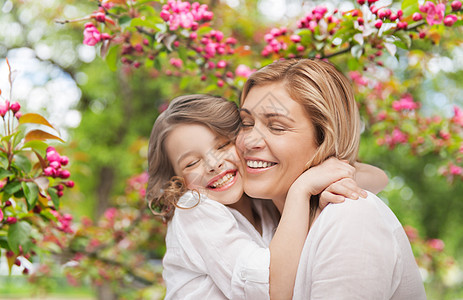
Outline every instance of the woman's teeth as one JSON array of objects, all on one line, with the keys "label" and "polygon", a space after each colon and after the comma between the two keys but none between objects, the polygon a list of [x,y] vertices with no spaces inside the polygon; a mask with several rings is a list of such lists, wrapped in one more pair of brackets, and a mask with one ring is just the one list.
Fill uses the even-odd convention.
[{"label": "woman's teeth", "polygon": [[247,166],[251,168],[264,168],[272,166],[276,164],[276,163],[271,162],[259,161],[252,161],[248,160],[247,162]]},{"label": "woman's teeth", "polygon": [[225,176],[214,182],[211,186],[214,188],[218,188],[223,186],[227,184],[233,180],[234,174],[230,173],[227,173]]}]

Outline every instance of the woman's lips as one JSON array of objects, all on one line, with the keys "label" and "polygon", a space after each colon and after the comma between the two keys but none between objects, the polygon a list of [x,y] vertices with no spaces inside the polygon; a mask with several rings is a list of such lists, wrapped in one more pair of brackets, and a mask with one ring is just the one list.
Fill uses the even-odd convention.
[{"label": "woman's lips", "polygon": [[224,191],[228,189],[232,186],[233,186],[237,179],[236,172],[237,174],[237,170],[236,169],[234,170],[228,170],[216,176],[210,180],[207,186],[207,188],[211,190],[221,192],[219,191]]},{"label": "woman's lips", "polygon": [[246,169],[248,173],[254,174],[264,172],[274,167],[277,163],[259,159],[255,159],[247,158],[246,161]]}]

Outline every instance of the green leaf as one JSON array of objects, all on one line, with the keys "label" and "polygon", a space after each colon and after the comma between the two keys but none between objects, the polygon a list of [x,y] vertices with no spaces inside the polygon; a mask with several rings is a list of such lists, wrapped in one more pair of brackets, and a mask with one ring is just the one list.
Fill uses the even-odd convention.
[{"label": "green leaf", "polygon": [[[8,232],[8,243],[10,248],[15,254],[19,254],[19,248],[20,244],[23,248],[23,251],[27,250],[30,248],[31,241],[29,239],[31,231],[31,226],[28,222],[24,221],[20,221],[16,223],[11,225],[10,226]],[[24,249],[26,246],[28,249]]]},{"label": "green leaf", "polygon": [[[406,48],[403,49],[408,49],[410,48],[412,44],[412,40],[407,32],[398,30],[400,31],[395,32],[395,34],[394,35],[400,39],[400,40]],[[399,43],[396,42],[395,44],[400,47],[403,48],[403,46]]]},{"label": "green leaf", "polygon": [[106,57],[106,62],[110,70],[114,72],[117,70],[117,66],[119,54],[120,47],[118,44],[117,46],[113,46],[109,49],[107,54]]},{"label": "green leaf", "polygon": [[14,157],[14,161],[15,165],[21,169],[23,171],[27,173],[31,171],[32,167],[31,161],[26,157],[22,155],[18,154],[17,153]]},{"label": "green leaf", "polygon": [[58,196],[56,190],[52,188],[48,188],[47,190],[49,195],[51,196],[52,201],[55,208],[55,209],[59,209],[60,201]]},{"label": "green leaf", "polygon": [[159,58],[160,57],[156,57],[154,60],[154,66],[159,72],[162,68],[162,65]]},{"label": "green leaf", "polygon": [[41,154],[41,155],[45,155],[46,151],[47,147],[48,149],[48,144],[42,141],[38,140],[33,140],[28,142],[27,142],[23,145],[21,149],[26,149],[31,148],[29,149],[35,150]]},{"label": "green leaf", "polygon": [[146,27],[154,29],[157,29],[157,24],[149,20],[144,20],[139,18],[135,18],[131,20],[130,25],[131,26],[135,27],[139,26],[142,27]]},{"label": "green leaf", "polygon": [[0,180],[5,178],[14,174],[14,173],[3,168],[0,168]]},{"label": "green leaf", "polygon": [[119,18],[119,25],[124,27],[127,26],[132,19],[130,16],[123,16]]},{"label": "green leaf", "polygon": [[17,181],[15,181],[8,183],[4,188],[4,192],[8,194],[8,195],[12,195],[20,190],[21,190],[21,183]]},{"label": "green leaf", "polygon": [[21,185],[23,189],[27,204],[29,210],[33,209],[38,199],[38,189],[37,185],[31,182],[22,182]]},{"label": "green leaf", "polygon": [[404,0],[402,3],[401,7],[405,16],[407,16],[411,15],[415,12],[418,11],[418,1],[416,0]]},{"label": "green leaf", "polygon": [[177,50],[178,54],[180,58],[181,60],[182,58],[183,63],[186,64],[188,59],[187,56],[187,51],[185,47],[179,47]]}]

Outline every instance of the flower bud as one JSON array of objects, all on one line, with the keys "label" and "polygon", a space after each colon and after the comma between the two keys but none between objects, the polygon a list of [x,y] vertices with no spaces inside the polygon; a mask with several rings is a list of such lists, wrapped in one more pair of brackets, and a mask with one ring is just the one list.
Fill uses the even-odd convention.
[{"label": "flower bud", "polygon": [[17,120],[18,120],[22,117],[22,113],[20,112],[16,112],[14,115]]},{"label": "flower bud", "polygon": [[217,68],[225,68],[227,64],[226,61],[222,60],[220,60],[217,64]]},{"label": "flower bud", "polygon": [[422,16],[420,13],[416,12],[417,13],[414,13],[412,17],[415,22],[418,21],[422,20],[423,17]]},{"label": "flower bud", "polygon": [[75,185],[74,181],[70,180],[68,182],[67,180],[64,184],[67,186],[65,187],[71,188],[75,186]]},{"label": "flower bud", "polygon": [[374,25],[377,29],[380,29],[383,23],[381,20],[377,20]]},{"label": "flower bud", "polygon": [[444,25],[449,27],[453,26],[453,25],[457,20],[457,16],[453,15],[447,15],[444,19],[443,24],[444,22]]},{"label": "flower bud", "polygon": [[407,29],[408,25],[408,23],[404,21],[401,21],[397,23],[397,28],[400,29],[405,29],[403,30]]},{"label": "flower bud", "polygon": [[64,195],[63,191],[57,191],[57,193],[58,197],[62,197]]},{"label": "flower bud", "polygon": [[21,107],[19,103],[17,102],[13,102],[10,106],[10,108],[13,112],[14,113],[18,112],[19,111]]},{"label": "flower bud", "polygon": [[60,162],[58,161],[54,161],[50,162],[49,166],[56,170],[60,168],[61,166]]},{"label": "flower bud", "polygon": [[357,0],[357,2],[360,6],[361,5],[365,4],[365,0]]},{"label": "flower bud", "polygon": [[219,79],[217,83],[218,88],[219,87],[223,87],[224,85],[224,81],[221,79]]},{"label": "flower bud", "polygon": [[460,1],[456,0],[451,3],[451,7],[453,11],[459,11],[461,9],[462,5],[462,3]]},{"label": "flower bud", "polygon": [[61,156],[60,158],[60,162],[62,166],[64,166],[68,165],[69,161],[69,158],[66,156]]},{"label": "flower bud", "polygon": [[55,169],[54,169],[51,167],[46,167],[43,172],[45,176],[48,176],[49,177],[54,175],[55,173]]},{"label": "flower bud", "polygon": [[7,217],[6,222],[8,224],[15,224],[17,222],[17,218],[12,216],[8,216],[10,217]]},{"label": "flower bud", "polygon": [[18,266],[21,266],[21,261],[17,258],[16,257],[14,264]]},{"label": "flower bud", "polygon": [[297,43],[301,41],[301,37],[298,35],[295,34],[290,36],[291,41],[294,41],[292,42]]},{"label": "flower bud", "polygon": [[51,162],[55,161],[59,162],[60,160],[60,155],[55,151],[51,151],[47,152],[46,156],[47,160]]},{"label": "flower bud", "polygon": [[60,170],[59,173],[59,177],[63,179],[66,179],[70,177],[70,172],[67,170]]},{"label": "flower bud", "polygon": [[99,22],[104,23],[106,18],[106,17],[105,13],[101,12],[99,12],[95,14],[95,19]]},{"label": "flower bud", "polygon": [[11,206],[12,204],[10,200],[8,200],[4,202],[5,207]]}]

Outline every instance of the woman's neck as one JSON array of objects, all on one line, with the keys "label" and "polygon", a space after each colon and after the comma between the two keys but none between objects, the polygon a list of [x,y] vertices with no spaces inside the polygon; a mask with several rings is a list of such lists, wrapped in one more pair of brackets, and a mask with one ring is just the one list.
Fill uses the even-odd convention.
[{"label": "woman's neck", "polygon": [[227,205],[230,207],[235,209],[243,215],[253,226],[261,235],[262,231],[261,220],[259,216],[254,210],[252,206],[251,199],[250,197],[245,194],[243,194],[242,198],[237,202],[233,204]]}]

